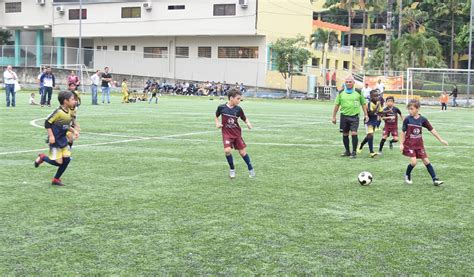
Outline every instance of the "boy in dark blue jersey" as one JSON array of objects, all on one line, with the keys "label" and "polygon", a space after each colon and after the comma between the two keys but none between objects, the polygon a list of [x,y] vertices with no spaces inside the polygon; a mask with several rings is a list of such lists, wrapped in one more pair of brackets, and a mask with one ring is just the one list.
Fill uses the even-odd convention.
[{"label": "boy in dark blue jersey", "polygon": [[49,157],[43,154],[39,154],[34,164],[37,169],[41,163],[45,162],[57,167],[59,167],[52,181],[52,184],[58,186],[64,186],[60,178],[68,166],[71,159],[70,147],[68,145],[68,132],[76,133],[76,131],[71,127],[74,117],[72,110],[76,107],[76,100],[74,94],[70,91],[63,91],[59,93],[58,98],[60,105],[55,111],[48,116],[45,122],[45,127],[48,134],[48,141],[50,149]]},{"label": "boy in dark blue jersey", "polygon": [[366,124],[366,128],[367,134],[366,136],[358,148],[357,153],[361,153],[363,148],[366,143],[368,143],[370,155],[372,158],[376,157],[378,153],[374,152],[373,145],[374,138],[373,135],[377,127],[380,116],[379,116],[382,111],[382,106],[379,99],[379,94],[378,90],[372,90],[370,93],[370,101],[368,104],[368,116],[369,118]]},{"label": "boy in dark blue jersey", "polygon": [[442,139],[426,118],[419,114],[420,102],[414,99],[410,101],[407,107],[410,114],[404,120],[402,129],[400,149],[404,155],[410,157],[410,163],[407,168],[405,176],[405,182],[408,184],[412,184],[411,173],[417,163],[417,159],[421,159],[425,165],[432,179],[435,186],[443,185],[443,181],[438,179],[425,150],[422,135],[422,129],[425,128],[429,131],[444,145],[448,145],[448,142]]},{"label": "boy in dark blue jersey", "polygon": [[[222,134],[225,154],[230,168],[230,178],[235,178],[235,169],[231,152],[233,148],[239,151],[239,153],[246,163],[249,171],[249,177],[255,177],[255,171],[250,161],[249,156],[246,151],[246,145],[241,134],[241,129],[237,119],[241,118],[250,130],[253,127],[239,105],[241,101],[242,93],[236,89],[231,89],[228,93],[228,103],[220,105],[217,109],[215,120],[216,127],[222,129]],[[219,123],[219,117],[223,118]]]}]

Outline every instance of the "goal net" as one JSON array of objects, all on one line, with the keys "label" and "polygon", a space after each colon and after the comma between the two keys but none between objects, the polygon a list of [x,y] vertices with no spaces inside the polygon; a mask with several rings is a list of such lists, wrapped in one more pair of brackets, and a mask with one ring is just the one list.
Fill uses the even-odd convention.
[{"label": "goal net", "polygon": [[[444,91],[451,93],[456,86],[458,93],[458,101],[460,105],[470,105],[469,99],[470,93],[474,92],[474,70],[460,69],[419,68],[407,68],[406,85],[406,101],[416,98],[420,99],[425,103],[437,103],[440,96]],[[470,83],[468,86],[468,81],[470,78]],[[469,74],[471,75],[469,79]]]},{"label": "goal net", "polygon": [[41,64],[40,68],[50,67],[55,75],[56,82],[58,86],[62,89],[67,89],[67,77],[73,72],[78,76],[80,81],[80,86],[77,88],[83,93],[87,93],[88,89],[85,88],[85,86],[88,86],[90,82],[90,77],[91,73],[90,73],[88,68],[83,64],[64,64],[60,66],[56,64]]}]

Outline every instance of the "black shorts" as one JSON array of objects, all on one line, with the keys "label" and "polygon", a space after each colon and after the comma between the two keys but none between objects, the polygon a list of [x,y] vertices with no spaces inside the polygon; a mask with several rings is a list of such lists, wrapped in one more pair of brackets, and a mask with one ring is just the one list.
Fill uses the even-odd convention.
[{"label": "black shorts", "polygon": [[340,120],[340,132],[347,133],[345,132],[354,131],[358,131],[359,125],[359,116],[357,115],[353,116],[349,116],[343,115],[341,113]]}]

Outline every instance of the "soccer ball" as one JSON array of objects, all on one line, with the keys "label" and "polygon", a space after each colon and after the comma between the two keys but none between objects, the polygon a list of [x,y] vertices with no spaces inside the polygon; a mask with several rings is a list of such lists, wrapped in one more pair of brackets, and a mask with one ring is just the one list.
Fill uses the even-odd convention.
[{"label": "soccer ball", "polygon": [[362,172],[358,175],[358,180],[361,185],[366,186],[370,185],[372,183],[373,177],[371,173],[366,171]]}]

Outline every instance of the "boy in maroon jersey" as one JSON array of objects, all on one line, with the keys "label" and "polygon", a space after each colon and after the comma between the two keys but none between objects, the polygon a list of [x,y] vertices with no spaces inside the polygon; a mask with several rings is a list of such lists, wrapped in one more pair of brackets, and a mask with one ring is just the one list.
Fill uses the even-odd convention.
[{"label": "boy in maroon jersey", "polygon": [[434,186],[442,185],[444,182],[438,179],[425,151],[422,136],[422,129],[423,127],[430,131],[443,145],[448,145],[447,141],[443,140],[427,119],[419,114],[420,102],[414,99],[410,101],[407,107],[410,115],[406,117],[403,123],[400,148],[403,154],[404,155],[410,157],[410,163],[407,168],[405,176],[405,182],[408,184],[412,184],[411,173],[417,163],[417,159],[422,159],[423,162],[432,178]]},{"label": "boy in maroon jersey", "polygon": [[[242,109],[239,105],[243,94],[238,89],[233,89],[228,92],[228,102],[219,106],[217,109],[215,119],[216,127],[222,129],[222,133],[225,155],[230,167],[230,178],[235,178],[235,169],[231,152],[233,148],[239,151],[240,154],[246,163],[249,171],[249,177],[255,177],[255,172],[251,163],[249,156],[246,152],[246,145],[241,134],[241,129],[237,119],[241,118],[250,130],[252,126]],[[218,121],[220,115],[222,118],[222,123]]]},{"label": "boy in maroon jersey", "polygon": [[393,149],[393,144],[398,142],[398,117],[400,117],[403,121],[403,117],[400,110],[394,106],[394,96],[390,96],[386,98],[386,106],[382,112],[382,118],[385,122],[383,130],[383,136],[380,142],[379,149],[379,155],[382,155],[382,151],[385,143],[387,139],[391,134],[392,138],[389,142],[390,149]]}]

